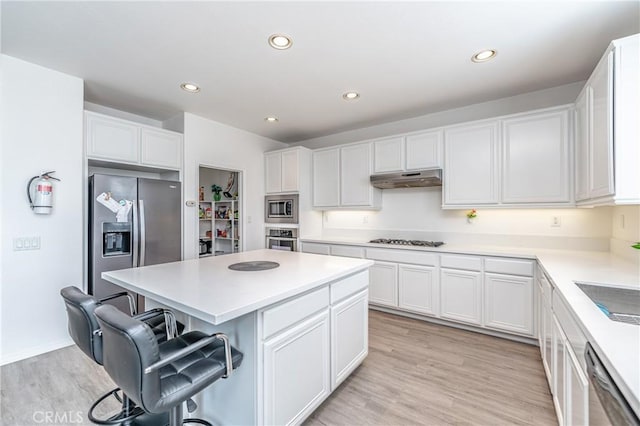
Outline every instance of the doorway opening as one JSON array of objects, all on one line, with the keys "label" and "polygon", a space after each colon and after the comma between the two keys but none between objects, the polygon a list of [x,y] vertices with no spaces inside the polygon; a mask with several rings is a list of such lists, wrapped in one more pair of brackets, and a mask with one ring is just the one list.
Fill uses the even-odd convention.
[{"label": "doorway opening", "polygon": [[198,228],[199,242],[198,252],[200,257],[214,256],[242,252],[242,225],[243,211],[241,191],[242,187],[242,171],[226,169],[200,165],[198,182],[199,190]]}]

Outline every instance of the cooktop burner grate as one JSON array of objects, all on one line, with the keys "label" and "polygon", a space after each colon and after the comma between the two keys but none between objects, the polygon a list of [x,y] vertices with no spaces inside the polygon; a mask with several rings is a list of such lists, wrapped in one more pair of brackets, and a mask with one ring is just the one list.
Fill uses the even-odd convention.
[{"label": "cooktop burner grate", "polygon": [[438,247],[444,244],[444,242],[436,241],[411,240],[397,239],[386,239],[380,238],[378,239],[374,239],[369,242],[372,243],[381,244],[404,245],[414,246],[431,247]]}]

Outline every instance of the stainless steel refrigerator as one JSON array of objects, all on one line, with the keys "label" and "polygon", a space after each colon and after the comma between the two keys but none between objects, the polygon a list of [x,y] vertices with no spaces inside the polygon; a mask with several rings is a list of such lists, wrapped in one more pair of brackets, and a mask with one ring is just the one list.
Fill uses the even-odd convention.
[{"label": "stainless steel refrigerator", "polygon": [[[89,274],[88,292],[98,298],[126,290],[101,278],[101,272],[172,262],[181,260],[181,182],[130,177],[95,174],[89,178]],[[125,297],[110,302],[125,312],[129,312],[129,304]],[[144,298],[129,291],[136,301],[139,313],[144,309]]]}]

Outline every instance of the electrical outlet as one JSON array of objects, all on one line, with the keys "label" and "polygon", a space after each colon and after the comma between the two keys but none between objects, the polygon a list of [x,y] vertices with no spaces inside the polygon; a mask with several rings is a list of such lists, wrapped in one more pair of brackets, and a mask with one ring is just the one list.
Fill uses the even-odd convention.
[{"label": "electrical outlet", "polygon": [[250,223],[248,224],[252,223],[252,218],[251,216],[247,216],[247,223]]},{"label": "electrical outlet", "polygon": [[364,216],[363,217],[363,224],[368,224],[369,222],[369,217],[370,216],[366,215]]},{"label": "electrical outlet", "polygon": [[560,216],[552,216],[551,218],[551,222],[550,226],[553,227],[561,227],[561,220]]},{"label": "electrical outlet", "polygon": [[626,215],[622,214],[620,216],[620,228],[623,229],[625,228],[625,216]]}]

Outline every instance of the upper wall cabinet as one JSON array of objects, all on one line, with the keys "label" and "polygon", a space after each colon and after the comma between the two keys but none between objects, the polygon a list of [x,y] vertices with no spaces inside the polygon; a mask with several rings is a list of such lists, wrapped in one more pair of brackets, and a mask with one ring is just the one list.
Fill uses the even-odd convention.
[{"label": "upper wall cabinet", "polygon": [[454,128],[446,129],[444,134],[445,142],[445,160],[443,186],[444,206],[498,204],[498,167],[499,163],[498,148],[498,121],[491,121],[483,123],[459,126]]},{"label": "upper wall cabinet", "polygon": [[442,167],[442,130],[423,132],[396,137],[377,140],[373,142],[374,150],[374,173],[385,173],[424,169],[438,168]]},{"label": "upper wall cabinet", "polygon": [[444,134],[444,146],[445,158],[443,188],[443,208],[501,207],[555,207],[572,205],[569,117],[570,107],[564,106],[509,116],[499,119],[446,128]]},{"label": "upper wall cabinet", "polygon": [[155,128],[124,120],[92,112],[85,112],[85,137],[87,158],[96,160],[165,169],[178,170],[182,168],[182,142],[183,138],[181,134],[161,129]]},{"label": "upper wall cabinet", "polygon": [[267,194],[294,192],[300,191],[300,170],[301,152],[305,148],[295,148],[285,150],[269,152],[265,154],[265,181],[266,185],[265,190]]},{"label": "upper wall cabinet", "polygon": [[313,207],[321,209],[331,208],[374,209],[380,208],[381,202],[381,190],[372,187],[369,181],[372,170],[372,144],[364,143],[335,148],[318,150],[313,152]]},{"label": "upper wall cabinet", "polygon": [[596,67],[576,102],[576,149],[575,153],[576,171],[576,199],[579,205],[587,205],[640,204],[640,168],[637,163],[640,156],[640,126],[637,121],[640,114],[640,101],[638,95],[640,91],[640,34],[613,41]]},{"label": "upper wall cabinet", "polygon": [[502,120],[502,154],[503,158],[502,189],[502,203],[567,203],[571,202],[570,186],[568,110],[563,110],[545,113],[530,114],[508,119]]}]

